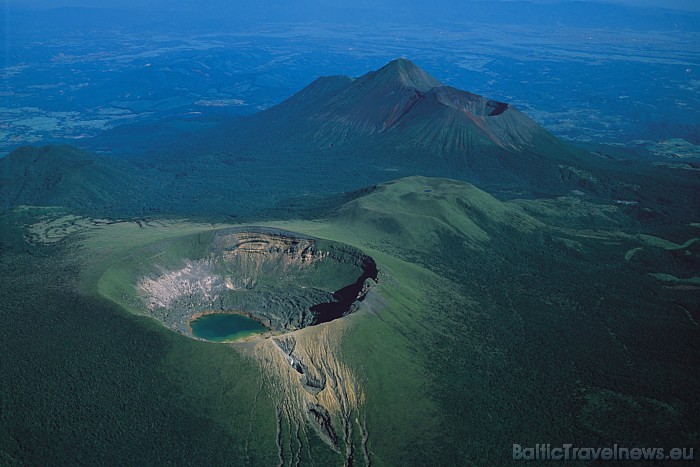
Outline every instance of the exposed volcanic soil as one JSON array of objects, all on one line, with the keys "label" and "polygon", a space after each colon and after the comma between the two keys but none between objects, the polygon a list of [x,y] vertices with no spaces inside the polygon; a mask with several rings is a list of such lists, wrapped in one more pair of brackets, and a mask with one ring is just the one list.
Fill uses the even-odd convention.
[{"label": "exposed volcanic soil", "polygon": [[[377,266],[372,258],[347,245],[300,236],[291,232],[265,228],[233,228],[214,232],[209,242],[195,258],[185,256],[179,261],[160,261],[161,255],[156,253],[151,264],[145,266],[149,272],[139,277],[136,286],[147,312],[168,327],[192,337],[189,324],[195,317],[214,312],[235,312],[258,321],[273,332],[286,332],[333,320],[352,312],[377,277]],[[167,248],[174,249],[170,243]]]}]

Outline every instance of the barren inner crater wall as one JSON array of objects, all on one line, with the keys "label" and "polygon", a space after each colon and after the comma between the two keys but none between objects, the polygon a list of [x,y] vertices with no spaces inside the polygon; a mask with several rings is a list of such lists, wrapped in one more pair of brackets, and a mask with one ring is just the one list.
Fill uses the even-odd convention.
[{"label": "barren inner crater wall", "polygon": [[132,270],[114,276],[131,278],[136,293],[132,303],[167,326],[191,337],[190,321],[201,314],[220,312],[240,313],[257,320],[274,332],[290,331],[339,318],[353,311],[377,277],[377,268],[373,259],[355,248],[339,243],[312,238],[281,230],[257,227],[243,227],[219,230],[202,234],[192,235],[150,246],[148,253],[141,252],[118,267]]}]

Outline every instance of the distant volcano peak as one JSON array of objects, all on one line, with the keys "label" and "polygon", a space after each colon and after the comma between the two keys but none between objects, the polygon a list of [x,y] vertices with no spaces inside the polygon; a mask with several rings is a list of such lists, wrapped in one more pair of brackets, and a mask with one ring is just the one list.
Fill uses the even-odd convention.
[{"label": "distant volcano peak", "polygon": [[520,161],[524,150],[540,153],[550,151],[548,144],[557,145],[544,129],[512,106],[443,84],[407,59],[395,59],[381,68],[354,79],[347,77],[337,77],[318,80],[272,110],[277,122],[293,122],[295,135],[303,134],[305,141],[313,141],[316,146],[328,148],[348,143],[355,145],[385,146],[390,151],[419,152],[419,156],[449,161],[461,170],[468,166],[473,172],[480,163],[491,177],[508,153],[509,160]]},{"label": "distant volcano peak", "polygon": [[410,60],[399,58],[392,61],[378,70],[369,73],[358,79],[389,85],[399,85],[403,88],[411,89],[421,92],[427,92],[434,88],[443,85],[439,81],[421,69]]}]

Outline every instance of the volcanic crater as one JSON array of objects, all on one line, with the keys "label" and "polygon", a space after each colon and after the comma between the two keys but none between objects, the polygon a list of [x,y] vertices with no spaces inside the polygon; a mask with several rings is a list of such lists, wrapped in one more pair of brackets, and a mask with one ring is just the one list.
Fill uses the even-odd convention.
[{"label": "volcanic crater", "polygon": [[191,322],[203,315],[215,313],[231,313],[244,315],[260,323],[268,329],[267,334],[279,334],[334,320],[353,312],[377,279],[377,265],[371,257],[348,245],[310,237],[287,231],[264,227],[238,227],[191,235],[151,246],[147,258],[128,262],[138,264],[137,273],[128,274],[136,280],[137,300],[141,308],[170,328],[193,338],[199,338],[192,333]]}]

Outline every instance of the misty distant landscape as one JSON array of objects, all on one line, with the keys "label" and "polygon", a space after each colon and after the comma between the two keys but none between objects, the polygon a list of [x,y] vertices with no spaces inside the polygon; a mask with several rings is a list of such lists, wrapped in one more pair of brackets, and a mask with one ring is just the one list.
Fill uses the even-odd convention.
[{"label": "misty distant landscape", "polygon": [[49,5],[41,0],[0,0],[4,45],[0,67],[0,353],[0,465],[511,465],[534,459],[535,446],[583,447],[578,462],[693,460],[700,442],[700,379],[696,370],[700,347],[700,10],[690,2],[437,1],[280,2],[272,0],[253,5],[151,0],[113,4],[75,0]]}]

